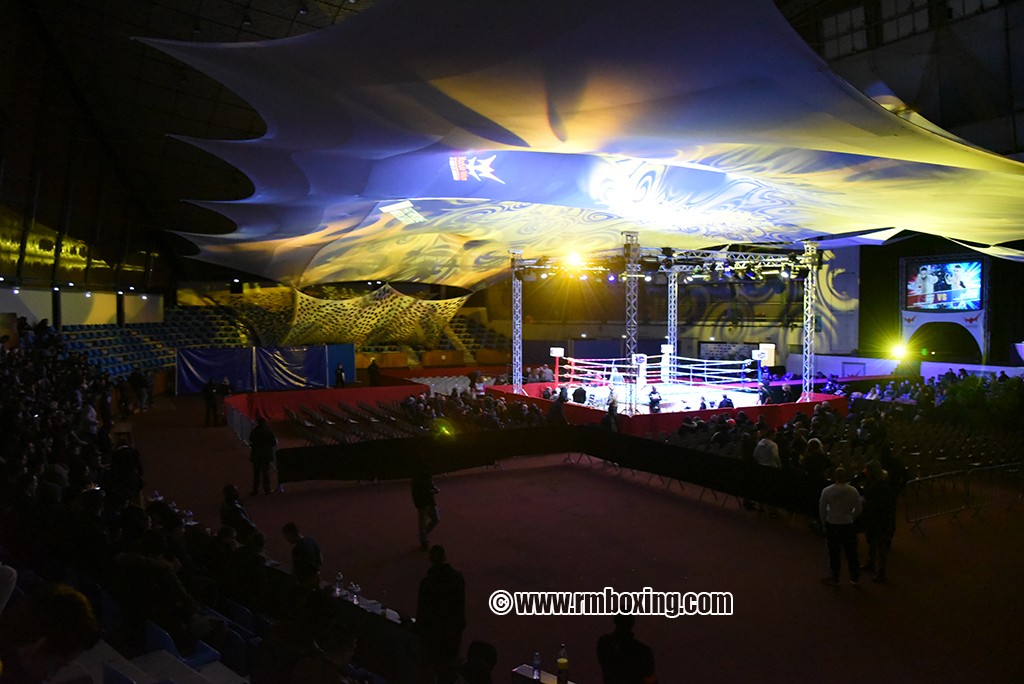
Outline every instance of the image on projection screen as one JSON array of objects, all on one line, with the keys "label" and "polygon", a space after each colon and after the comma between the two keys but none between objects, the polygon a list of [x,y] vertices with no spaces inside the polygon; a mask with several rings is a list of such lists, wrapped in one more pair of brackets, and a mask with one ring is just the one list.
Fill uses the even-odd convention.
[{"label": "image on projection screen", "polygon": [[948,261],[936,260],[908,264],[905,271],[906,287],[905,310],[939,311],[944,310],[967,311],[976,311],[982,309],[982,261]]}]

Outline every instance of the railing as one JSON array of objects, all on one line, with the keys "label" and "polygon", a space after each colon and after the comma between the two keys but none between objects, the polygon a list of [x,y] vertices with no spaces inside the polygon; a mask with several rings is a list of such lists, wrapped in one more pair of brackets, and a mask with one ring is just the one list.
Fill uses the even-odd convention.
[{"label": "railing", "polygon": [[1008,509],[1024,497],[1024,463],[1015,463],[976,467],[917,478],[908,482],[902,494],[902,502],[907,522],[918,529],[923,521],[933,518],[947,516],[954,520],[966,511],[972,511],[976,517],[984,507],[1002,506]]}]

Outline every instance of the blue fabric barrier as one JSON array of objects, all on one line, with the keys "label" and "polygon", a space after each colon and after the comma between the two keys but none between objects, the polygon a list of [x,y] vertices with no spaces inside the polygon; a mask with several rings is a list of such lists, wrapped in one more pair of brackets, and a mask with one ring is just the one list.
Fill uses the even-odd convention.
[{"label": "blue fabric barrier", "polygon": [[253,348],[192,348],[178,350],[176,369],[176,393],[180,395],[201,393],[204,385],[210,378],[217,382],[227,377],[235,391],[249,391],[254,387],[253,362]]}]

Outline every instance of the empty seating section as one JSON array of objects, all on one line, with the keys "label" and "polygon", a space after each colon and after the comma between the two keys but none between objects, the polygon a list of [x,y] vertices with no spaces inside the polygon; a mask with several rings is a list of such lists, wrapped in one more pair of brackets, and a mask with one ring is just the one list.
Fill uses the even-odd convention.
[{"label": "empty seating section", "polygon": [[360,401],[357,405],[341,404],[330,406],[323,404],[316,406],[303,406],[296,410],[286,408],[285,412],[293,435],[309,445],[341,444],[386,439],[397,439],[429,435],[428,430],[409,421],[399,405],[393,402],[381,402],[377,407]]},{"label": "empty seating section", "polygon": [[503,335],[463,315],[455,315],[449,323],[450,330],[454,333],[465,348],[471,352],[475,352],[481,349],[511,349],[511,340]]},{"label": "empty seating section", "polygon": [[[124,376],[136,368],[145,371],[173,367],[176,349],[204,347],[231,347],[248,346],[255,343],[244,324],[235,317],[230,308],[215,306],[193,306],[168,309],[163,322],[143,323],[129,323],[122,327],[112,324],[63,326],[62,333],[69,350],[86,354],[90,362],[113,376]],[[421,352],[432,350],[476,351],[482,349],[509,349],[512,345],[508,338],[465,316],[457,315],[450,322],[450,334],[441,335],[433,347],[380,342],[364,345],[359,351],[367,353],[407,352],[413,359]]]},{"label": "empty seating section", "polygon": [[410,381],[426,385],[430,387],[433,394],[439,394],[448,395],[454,389],[460,392],[471,389],[469,377],[463,374],[458,376],[440,376],[418,377],[410,378]]},{"label": "empty seating section", "polygon": [[174,367],[176,349],[196,347],[230,347],[247,346],[250,342],[243,328],[231,316],[229,310],[218,307],[183,307],[166,311],[163,323],[130,323],[121,328],[115,324],[89,325],[67,325],[61,330],[68,350],[85,354],[91,363],[113,376],[125,376],[134,369],[151,370]]},{"label": "empty seating section", "polygon": [[889,437],[894,453],[900,456],[910,470],[912,476],[925,475],[1017,462],[1024,447],[1024,435],[1018,432],[995,433],[990,430],[980,431],[961,424],[940,424],[930,421],[925,423],[909,423],[896,430],[890,430]]}]

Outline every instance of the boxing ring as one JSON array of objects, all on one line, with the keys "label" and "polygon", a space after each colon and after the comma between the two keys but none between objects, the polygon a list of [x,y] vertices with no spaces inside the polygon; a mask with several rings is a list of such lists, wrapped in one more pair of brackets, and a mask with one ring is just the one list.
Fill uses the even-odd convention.
[{"label": "boxing ring", "polygon": [[629,358],[593,359],[561,358],[556,380],[560,392],[563,388],[571,401],[605,411],[613,397],[620,413],[630,415],[651,413],[651,395],[654,390],[660,395],[659,412],[679,412],[718,408],[727,397],[735,409],[759,405],[759,363],[755,360],[717,360],[695,359],[670,355],[651,356],[636,354]]}]

